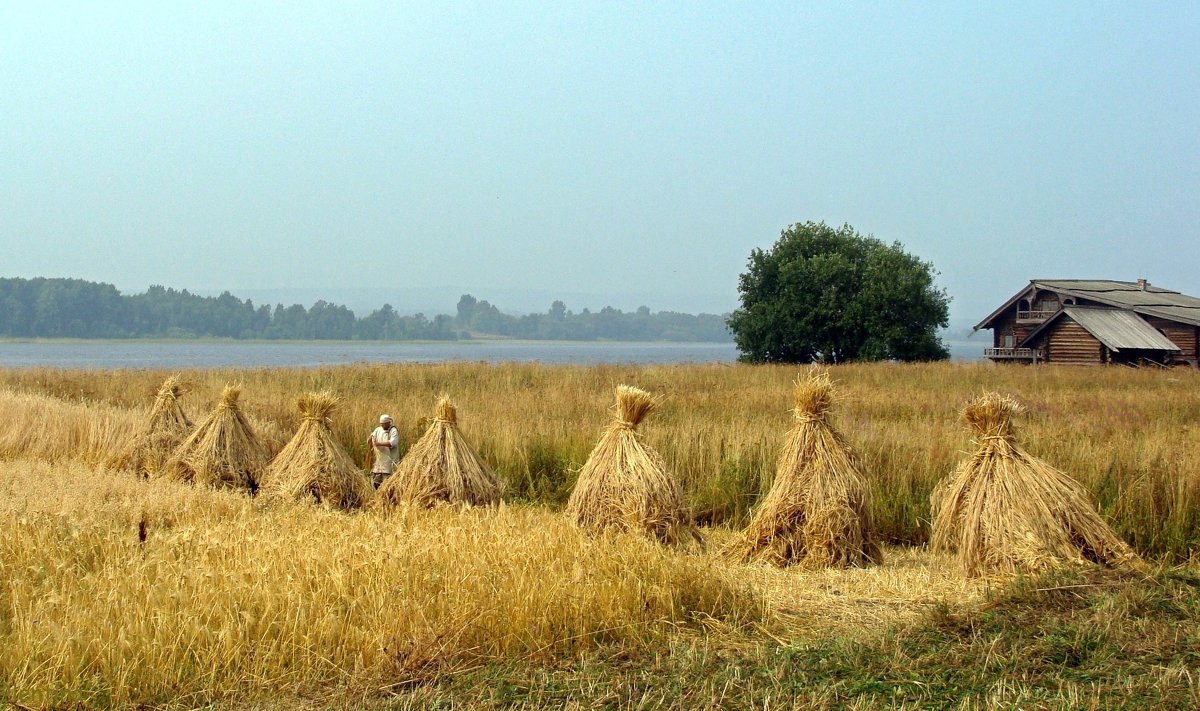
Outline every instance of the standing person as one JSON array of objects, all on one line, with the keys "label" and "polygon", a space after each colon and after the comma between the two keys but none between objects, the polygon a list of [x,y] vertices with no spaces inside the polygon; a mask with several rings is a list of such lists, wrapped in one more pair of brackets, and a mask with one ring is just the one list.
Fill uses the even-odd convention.
[{"label": "standing person", "polygon": [[368,443],[374,450],[374,463],[372,469],[372,478],[374,487],[378,489],[381,485],[392,473],[398,460],[398,448],[399,440],[398,431],[393,425],[390,415],[384,414],[379,417],[379,426],[374,430],[369,438]]}]

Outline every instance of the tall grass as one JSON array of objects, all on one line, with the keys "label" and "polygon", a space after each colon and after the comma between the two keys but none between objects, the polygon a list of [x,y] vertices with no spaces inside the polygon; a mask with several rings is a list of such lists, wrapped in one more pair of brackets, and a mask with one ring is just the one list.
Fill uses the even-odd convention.
[{"label": "tall grass", "polygon": [[[458,427],[507,482],[506,504],[495,510],[342,514],[108,471],[101,464],[144,417],[166,372],[0,371],[0,612],[0,702],[30,707],[201,706],[222,702],[284,704],[295,697],[368,697],[497,662],[518,667],[547,660],[552,666],[612,649],[649,663],[686,638],[712,648],[811,635],[862,638],[937,605],[977,599],[990,583],[959,579],[947,560],[916,549],[889,549],[882,567],[810,572],[728,564],[713,553],[731,531],[711,528],[709,552],[676,552],[635,537],[584,537],[558,513],[587,454],[610,419],[612,385],[629,382],[664,396],[663,405],[642,431],[677,476],[693,509],[707,523],[741,524],[769,483],[779,446],[791,423],[793,367],[665,366],[355,365],[307,370],[202,370],[182,374],[191,390],[183,405],[194,418],[214,406],[226,382],[243,383],[242,408],[276,450],[299,424],[294,401],[303,392],[332,388],[345,403],[335,416],[335,436],[362,462],[366,438],[382,411],[393,414],[407,445],[415,441],[438,394],[447,391],[458,402]],[[972,446],[957,414],[963,404],[987,388],[1013,393],[1032,410],[1016,427],[1026,448],[1082,481],[1119,532],[1144,553],[1181,559],[1200,541],[1200,374],[1115,370],[942,365],[846,366],[831,370],[844,396],[833,414],[874,482],[874,519],[891,542],[923,542],[928,534],[928,492]]]},{"label": "tall grass", "polygon": [[[505,481],[508,500],[562,506],[575,475],[610,418],[612,385],[628,382],[664,396],[663,406],[642,433],[676,475],[701,522],[740,525],[769,484],[777,451],[790,424],[790,384],[798,368],[713,365],[650,366],[614,365],[580,367],[519,364],[444,363],[365,365],[303,369],[202,370],[185,373],[188,412],[202,412],[216,401],[225,382],[244,383],[243,408],[280,441],[298,425],[294,399],[305,390],[333,389],[345,403],[335,418],[334,433],[358,461],[366,461],[366,437],[382,411],[395,416],[404,450],[418,437],[438,393],[449,393],[458,404],[460,428]],[[973,446],[957,415],[964,404],[987,388],[1011,393],[1029,407],[1031,413],[1017,423],[1019,440],[1032,452],[1084,483],[1116,530],[1146,555],[1182,558],[1200,543],[1200,374],[1192,370],[1157,371],[1110,368],[1031,367],[951,364],[899,365],[842,365],[831,372],[843,397],[834,414],[849,443],[859,452],[880,495],[872,496],[873,514],[885,541],[922,544],[929,535],[929,492]],[[44,370],[0,370],[0,386],[12,393],[36,393],[96,409],[96,418],[147,408],[166,371],[97,372]],[[38,431],[45,423],[15,411],[10,425]],[[0,456],[19,455],[22,435],[11,435]]]},{"label": "tall grass", "polygon": [[0,459],[33,458],[46,462],[63,463],[83,462],[93,464],[106,460],[123,447],[128,436],[134,432],[137,420],[133,413],[121,407],[94,401],[71,402],[45,395],[0,388],[0,412],[6,421],[0,429]]},{"label": "tall grass", "polygon": [[958,576],[947,558],[912,549],[890,551],[881,567],[806,572],[730,564],[717,553],[729,531],[710,530],[710,551],[677,552],[636,536],[588,537],[546,507],[504,505],[496,509],[342,513],[287,503],[270,505],[235,492],[210,490],[161,479],[145,480],[77,462],[0,461],[0,704],[39,708],[163,706],[193,708],[224,702],[282,708],[303,697],[334,707],[445,679],[489,664],[562,666],[599,658],[651,660],[682,644],[739,648],[782,639],[808,640],[836,635],[867,638],[936,607],[974,604],[987,586]]},{"label": "tall grass", "polygon": [[736,628],[761,619],[762,600],[709,559],[676,554],[636,537],[591,539],[545,509],[518,507],[461,512],[453,507],[391,516],[342,514],[289,504],[267,507],[236,493],[199,489],[168,481],[144,482],[89,467],[16,462],[0,465],[0,696],[28,706],[123,706],[194,700],[191,705],[264,693],[312,695],[333,687],[380,691],[425,680],[490,659],[567,657],[607,644],[645,650],[679,627],[717,621]]}]

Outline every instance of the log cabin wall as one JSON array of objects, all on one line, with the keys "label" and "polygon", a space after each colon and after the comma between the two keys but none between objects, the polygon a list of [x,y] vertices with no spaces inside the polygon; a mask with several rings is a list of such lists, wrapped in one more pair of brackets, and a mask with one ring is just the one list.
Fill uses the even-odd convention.
[{"label": "log cabin wall", "polygon": [[1038,337],[1039,344],[1044,350],[1046,362],[1068,364],[1087,364],[1098,365],[1103,363],[1101,356],[1101,343],[1081,326],[1064,316]]},{"label": "log cabin wall", "polygon": [[1200,349],[1200,345],[1197,341],[1197,327],[1161,318],[1150,316],[1142,316],[1145,321],[1161,332],[1181,349],[1180,357],[1191,359],[1195,359]]},{"label": "log cabin wall", "polygon": [[[993,328],[993,347],[999,348],[1006,347],[1017,347],[1034,330],[1042,324],[1036,322],[1028,323],[1017,323],[1017,308],[1013,307],[997,319]],[[1005,333],[1012,333],[1014,337],[1011,344],[1004,344],[1004,337]]]}]

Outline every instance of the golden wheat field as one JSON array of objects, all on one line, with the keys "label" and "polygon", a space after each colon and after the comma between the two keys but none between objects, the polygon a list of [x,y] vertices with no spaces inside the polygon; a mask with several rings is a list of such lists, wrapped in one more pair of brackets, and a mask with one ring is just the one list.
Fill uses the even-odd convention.
[{"label": "golden wheat field", "polygon": [[[555,668],[613,652],[651,660],[671,649],[806,644],[816,639],[874,637],[931,611],[976,607],[1003,587],[1003,581],[965,579],[949,559],[928,553],[929,492],[973,445],[957,414],[970,398],[989,388],[1013,394],[1031,410],[1016,426],[1026,447],[1082,482],[1114,529],[1149,559],[1186,565],[1200,539],[1200,375],[1194,372],[1002,367],[945,364],[840,366],[831,371],[839,391],[835,421],[861,457],[874,489],[873,515],[888,544],[882,566],[815,572],[730,563],[719,554],[769,484],[775,455],[790,425],[792,367],[696,365],[660,367],[434,364],[182,372],[183,406],[195,422],[211,409],[227,383],[242,385],[241,407],[273,454],[299,426],[295,400],[306,391],[331,389],[343,402],[333,416],[334,435],[365,466],[366,438],[382,411],[394,416],[405,447],[418,438],[441,393],[455,399],[460,431],[504,481],[504,504],[494,509],[340,513],[111,471],[103,464],[145,417],[166,372],[0,371],[0,669],[0,700],[25,707],[248,704],[289,698],[329,707],[385,699],[500,663]],[[671,549],[629,534],[589,538],[560,513],[576,473],[612,416],[613,386],[633,384],[660,397],[660,405],[641,427],[646,442],[660,452],[701,525],[705,544]]]}]

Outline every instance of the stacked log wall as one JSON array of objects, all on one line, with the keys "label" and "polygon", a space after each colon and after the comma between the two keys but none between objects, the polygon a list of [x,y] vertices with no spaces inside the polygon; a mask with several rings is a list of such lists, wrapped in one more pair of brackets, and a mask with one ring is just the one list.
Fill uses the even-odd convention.
[{"label": "stacked log wall", "polygon": [[1101,365],[1101,343],[1081,326],[1068,318],[1062,317],[1039,337],[1037,346],[1043,347],[1046,361],[1052,363]]},{"label": "stacked log wall", "polygon": [[1199,329],[1195,326],[1152,316],[1143,316],[1144,320],[1152,326],[1160,331],[1169,339],[1182,349],[1179,356],[1186,358],[1194,359],[1200,351],[1200,343],[1198,343],[1197,333]]},{"label": "stacked log wall", "polygon": [[1017,323],[1016,315],[1017,311],[1015,306],[997,319],[993,327],[993,347],[1005,347],[1003,340],[1003,334],[1010,327],[1014,336],[1013,347],[1019,346],[1030,333],[1042,324],[1036,323]]}]

